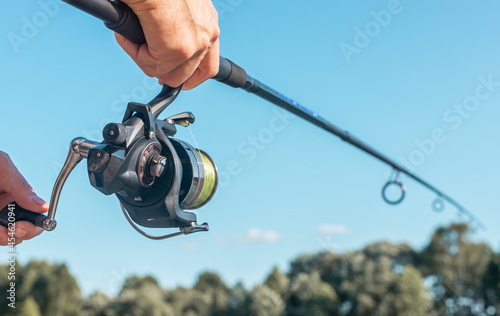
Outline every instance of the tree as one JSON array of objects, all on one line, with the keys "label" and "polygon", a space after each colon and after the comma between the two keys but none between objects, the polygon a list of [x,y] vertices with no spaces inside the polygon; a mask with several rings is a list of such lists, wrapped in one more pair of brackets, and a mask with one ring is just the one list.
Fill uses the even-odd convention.
[{"label": "tree", "polygon": [[112,301],[109,306],[109,310],[107,315],[114,316],[174,316],[174,309],[165,301],[164,290],[152,284],[144,284],[137,288],[130,288],[124,289],[120,292],[119,296]]},{"label": "tree", "polygon": [[311,274],[301,273],[293,280],[290,286],[290,298],[288,306],[288,314],[291,315],[325,316],[335,314],[337,307],[337,296],[334,289],[327,283],[322,281],[318,271],[313,271]]},{"label": "tree", "polygon": [[409,264],[398,278],[394,287],[394,290],[387,294],[377,308],[375,313],[376,315],[393,316],[421,316],[434,315],[430,310],[432,306],[432,301],[428,292],[424,285],[422,276],[420,272]]},{"label": "tree", "polygon": [[[275,267],[262,285],[258,285],[248,292],[240,282],[230,289],[218,274],[213,272],[202,273],[192,288],[178,287],[172,290],[163,290],[153,276],[132,276],[126,279],[118,296],[110,299],[105,294],[97,292],[82,300],[78,286],[65,265],[52,264],[42,261],[32,261],[25,265],[16,264],[16,310],[8,307],[7,295],[0,295],[0,316],[70,316],[74,315],[89,316],[169,316],[173,315],[194,316],[258,316],[299,315],[316,316],[331,315],[354,316],[368,315],[383,316],[460,315],[494,315],[500,308],[500,253],[495,253],[487,244],[470,241],[470,229],[463,223],[437,228],[430,241],[422,251],[416,251],[406,244],[392,244],[388,242],[379,242],[368,245],[360,250],[341,253],[325,252],[300,256],[291,263],[290,271],[286,276]],[[6,294],[10,286],[9,266],[0,264],[0,291]]]},{"label": "tree", "polygon": [[144,277],[134,276],[129,277],[125,280],[121,290],[122,292],[127,290],[134,289],[139,289],[146,286],[150,286],[159,288],[159,285],[156,279],[152,276],[149,276],[149,275]]},{"label": "tree", "polygon": [[224,282],[217,273],[213,272],[203,272],[199,277],[193,289],[210,296],[212,315],[216,316],[225,314],[229,308],[230,290]]},{"label": "tree", "polygon": [[212,291],[210,290],[218,289],[223,291],[227,293],[229,293],[229,289],[226,284],[225,284],[217,273],[213,272],[203,272],[199,277],[194,287],[197,290],[203,292]]},{"label": "tree", "polygon": [[[16,306],[22,307],[19,309],[28,310],[36,316],[36,309],[42,315],[67,316],[78,315],[80,309],[81,299],[80,290],[77,283],[64,264],[50,264],[44,261],[40,261],[32,260],[25,266],[16,263],[16,277],[15,281],[16,293]],[[6,291],[9,284],[7,278],[8,266],[2,266],[2,276],[0,280],[0,289]],[[16,311],[8,307],[6,302],[1,301],[0,313],[4,316],[15,315]],[[18,309],[17,313],[21,313]]]},{"label": "tree", "polygon": [[180,287],[178,287],[172,291],[167,294],[167,300],[174,308],[174,315],[199,316],[209,316],[212,312],[212,308],[213,304],[212,297],[211,293],[204,293],[200,291],[192,289],[188,289]]},{"label": "tree", "polygon": [[251,304],[250,299],[249,292],[245,288],[241,282],[238,282],[231,290],[231,295],[230,293],[227,315],[234,316],[248,316],[248,312],[250,304]]},{"label": "tree", "polygon": [[410,265],[405,268],[404,273],[399,278],[396,285],[395,305],[396,315],[405,316],[424,316],[429,315],[429,310],[432,305],[430,297],[423,283],[423,279],[421,273],[412,266]]},{"label": "tree", "polygon": [[435,302],[434,307],[439,314],[452,313],[468,313],[479,304],[483,305],[483,297],[481,297],[481,285],[493,256],[493,252],[489,246],[483,243],[474,243],[469,240],[470,228],[464,223],[456,223],[445,227],[439,227],[434,233],[429,243],[422,252],[417,266],[428,280],[432,282],[431,293]]},{"label": "tree", "polygon": [[487,267],[481,283],[481,296],[485,303],[484,305],[485,309],[496,310],[500,310],[500,254],[496,253],[490,260]]},{"label": "tree", "polygon": [[18,305],[17,306],[13,314],[13,315],[20,316],[42,316],[39,306],[31,296],[28,296]]},{"label": "tree", "polygon": [[255,316],[278,316],[282,315],[285,309],[285,304],[280,295],[273,290],[268,287],[264,285],[257,285],[253,290],[250,295],[251,302],[249,308],[250,315]]},{"label": "tree", "polygon": [[286,299],[286,295],[288,291],[289,281],[286,275],[280,272],[280,270],[276,267],[274,267],[272,271],[265,281],[264,284],[265,285],[279,294],[280,294],[283,299]]},{"label": "tree", "polygon": [[92,294],[82,302],[82,307],[81,316],[107,316],[107,311],[109,307],[110,300],[107,295],[101,292],[96,292]]}]

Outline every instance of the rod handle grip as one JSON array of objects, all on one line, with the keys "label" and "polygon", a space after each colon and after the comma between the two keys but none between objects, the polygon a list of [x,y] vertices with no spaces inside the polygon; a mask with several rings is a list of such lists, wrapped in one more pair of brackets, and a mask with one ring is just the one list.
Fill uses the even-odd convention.
[{"label": "rod handle grip", "polygon": [[105,26],[135,43],[140,44],[146,43],[145,35],[141,24],[136,14],[132,10],[131,8],[124,3],[120,1],[112,1],[111,4],[118,14],[119,18],[117,21],[109,22],[105,22]]},{"label": "rod handle grip", "polygon": [[[23,221],[27,221],[39,227],[43,228],[43,222],[48,217],[42,214],[30,211],[20,207],[17,203],[13,202],[6,206],[0,213],[0,225],[7,227],[9,223],[14,222]],[[14,216],[8,216],[12,214]]]},{"label": "rod handle grip", "polygon": [[231,61],[223,57],[220,57],[219,70],[217,75],[212,78],[230,86],[236,88],[242,88],[245,84],[248,77],[244,69],[239,66]]}]

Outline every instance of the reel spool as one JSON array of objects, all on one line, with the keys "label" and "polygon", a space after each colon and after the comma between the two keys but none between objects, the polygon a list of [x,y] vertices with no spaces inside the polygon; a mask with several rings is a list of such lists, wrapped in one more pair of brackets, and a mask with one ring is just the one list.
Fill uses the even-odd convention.
[{"label": "reel spool", "polygon": [[211,157],[205,152],[201,150],[193,148],[190,144],[181,140],[172,139],[173,145],[179,155],[184,172],[179,195],[180,205],[183,209],[193,210],[201,207],[208,203],[215,193],[218,182],[218,171],[216,166]]},{"label": "reel spool", "polygon": [[[55,183],[50,202],[48,217],[36,213],[38,225],[49,231],[54,230],[56,225],[55,216],[58,202],[63,185],[73,169],[82,159],[86,159],[89,178],[91,185],[105,195],[114,194],[119,199],[122,210],[130,224],[141,234],[152,239],[162,239],[202,231],[209,231],[208,223],[198,225],[196,215],[187,211],[197,209],[207,204],[215,194],[218,183],[218,173],[216,165],[210,156],[204,151],[196,149],[187,142],[172,138],[177,133],[176,125],[186,127],[193,123],[195,119],[193,114],[189,112],[180,113],[163,120],[158,119],[159,114],[175,100],[181,89],[164,86],[159,95],[146,105],[132,102],[128,104],[122,123],[109,123],[103,130],[104,140],[100,143],[81,138],[74,139],[71,144],[67,159]],[[179,228],[179,232],[161,236],[150,236],[136,225],[153,228]]]}]

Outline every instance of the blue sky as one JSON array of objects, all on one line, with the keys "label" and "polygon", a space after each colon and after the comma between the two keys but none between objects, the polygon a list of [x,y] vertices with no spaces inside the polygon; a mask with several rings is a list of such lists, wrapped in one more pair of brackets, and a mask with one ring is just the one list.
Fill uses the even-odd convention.
[{"label": "blue sky", "polygon": [[[461,219],[449,204],[443,213],[435,214],[430,207],[434,194],[403,176],[408,195],[404,203],[396,207],[384,204],[379,193],[391,170],[387,166],[301,119],[284,115],[279,108],[243,91],[211,81],[192,91],[184,92],[162,116],[191,110],[197,118],[192,130],[200,147],[214,158],[224,179],[214,199],[197,213],[200,220],[209,222],[211,231],[163,241],[151,241],[137,234],[124,219],[115,197],[104,196],[90,186],[84,164],[78,166],[68,180],[59,202],[57,229],[19,246],[19,260],[40,259],[67,263],[86,294],[97,289],[114,294],[126,276],[152,274],[165,286],[191,285],[201,271],[218,271],[230,285],[241,279],[248,287],[263,280],[275,264],[285,270],[289,261],[299,254],[316,252],[326,248],[341,251],[354,250],[377,240],[404,241],[421,248],[436,227]],[[416,1],[307,1],[217,0],[221,31],[221,54],[242,66],[252,76],[296,100],[398,161],[406,161],[415,172],[461,202],[485,223],[488,230],[475,232],[474,239],[485,241],[498,251],[500,212],[499,178],[500,92],[500,76],[499,3],[491,0],[478,2],[450,1],[427,3]],[[48,200],[59,170],[66,157],[69,142],[78,135],[99,141],[104,124],[121,120],[127,101],[147,102],[160,91],[154,80],[146,78],[114,41],[113,36],[101,23],[59,1],[1,2],[0,79],[2,102],[0,150],[7,151],[39,195]],[[189,131],[180,130],[177,137],[193,143]],[[259,139],[259,148],[250,150],[249,138]]]}]

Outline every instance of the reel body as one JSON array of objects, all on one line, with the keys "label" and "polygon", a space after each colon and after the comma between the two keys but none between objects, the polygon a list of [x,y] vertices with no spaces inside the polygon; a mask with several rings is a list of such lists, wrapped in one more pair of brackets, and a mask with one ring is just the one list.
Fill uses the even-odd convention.
[{"label": "reel body", "polygon": [[[195,120],[192,113],[186,112],[175,115],[164,120],[158,120],[159,114],[174,101],[182,87],[174,88],[164,86],[162,92],[148,104],[129,103],[122,123],[111,123],[105,126],[103,132],[104,141],[99,143],[76,137],[71,144],[67,160],[56,182],[51,198],[48,217],[44,224],[46,230],[55,229],[55,212],[62,187],[69,173],[82,159],[86,158],[89,179],[92,186],[105,195],[116,195],[129,222],[140,233],[152,239],[162,239],[184,234],[208,230],[208,224],[197,225],[196,215],[188,210],[199,208],[209,202],[215,193],[218,181],[217,167],[208,154],[195,148],[186,142],[173,138],[177,125],[186,127]],[[181,232],[159,237],[151,236],[143,231],[134,224],[152,228],[179,228]]]}]

